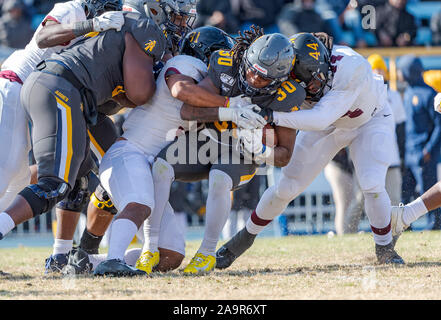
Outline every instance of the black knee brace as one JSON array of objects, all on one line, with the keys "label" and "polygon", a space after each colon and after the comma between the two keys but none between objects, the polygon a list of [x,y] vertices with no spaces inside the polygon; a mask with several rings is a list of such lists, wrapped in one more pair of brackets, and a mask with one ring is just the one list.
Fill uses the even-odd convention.
[{"label": "black knee brace", "polygon": [[40,178],[37,184],[30,185],[23,189],[19,194],[24,197],[31,207],[33,211],[33,217],[37,216],[49,211],[60,201],[64,199],[71,189],[69,185],[60,179],[55,177],[44,177]]},{"label": "black knee brace", "polygon": [[104,210],[114,215],[116,215],[118,210],[114,207],[113,203],[110,198],[106,191],[102,186],[103,185],[99,184],[94,193],[91,195],[90,200],[91,202],[96,208]]},{"label": "black knee brace", "polygon": [[88,189],[88,178],[85,176],[77,180],[72,190],[65,199],[57,204],[57,208],[70,211],[77,212],[82,212],[84,208],[85,208],[87,204],[89,199],[90,193]]}]

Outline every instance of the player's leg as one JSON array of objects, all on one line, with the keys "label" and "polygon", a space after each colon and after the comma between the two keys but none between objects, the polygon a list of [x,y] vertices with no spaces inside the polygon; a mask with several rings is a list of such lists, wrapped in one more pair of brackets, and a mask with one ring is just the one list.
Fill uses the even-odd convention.
[{"label": "player's leg", "polygon": [[[171,184],[175,179],[181,181],[198,181],[208,177],[209,165],[199,163],[197,157],[195,162],[191,162],[190,158],[193,153],[198,150],[198,145],[202,146],[204,142],[192,139],[191,135],[196,133],[187,132],[186,134],[179,137],[172,143],[160,151],[152,167],[152,173],[154,185],[154,193],[155,207],[150,218],[144,223],[144,239],[143,252],[137,264],[137,268],[150,272],[159,261],[159,239],[164,210],[169,200]],[[192,145],[193,141],[196,141],[196,145]]]},{"label": "player's leg", "polygon": [[393,146],[394,137],[393,132],[393,120],[380,114],[357,130],[357,136],[352,142],[349,148],[354,165],[357,178],[365,199],[365,210],[370,222],[376,249],[376,253],[379,263],[387,263],[400,264],[404,263],[400,256],[395,252],[391,229],[391,204],[389,196],[385,188],[386,173],[391,161],[390,151]]},{"label": "player's leg", "polygon": [[108,151],[103,158],[100,165],[100,179],[103,186],[108,192],[115,206],[119,213],[113,222],[110,228],[111,233],[108,253],[106,261],[102,263],[95,269],[94,274],[99,275],[129,276],[146,274],[145,272],[129,266],[124,261],[124,255],[127,248],[141,226],[148,217],[154,207],[153,188],[153,182],[147,156],[135,146],[126,140],[119,140]]},{"label": "player's leg", "polygon": [[280,179],[272,186],[265,191],[260,200],[255,210],[247,221],[246,226],[216,252],[217,268],[226,268],[230,266],[232,262],[250,247],[253,243],[256,237],[272,220],[283,212],[291,201],[297,197],[315,178],[340,149],[344,147],[345,140],[339,137],[339,133],[331,131],[312,132],[300,131],[297,136],[292,157],[288,165],[282,169],[282,174]]},{"label": "player's leg", "polygon": [[82,235],[80,242],[80,247],[88,253],[91,254],[98,254],[100,244],[104,235],[111,223],[117,213],[117,211],[107,193],[100,183],[92,195],[91,195],[87,210],[87,218],[86,227]]},{"label": "player's leg", "polygon": [[237,150],[233,147],[217,143],[212,142],[210,149],[214,158],[210,159],[213,164],[210,170],[208,192],[206,204],[206,214],[204,236],[201,245],[196,254],[189,264],[184,270],[184,273],[189,273],[194,274],[212,271],[215,267],[216,262],[215,253],[216,247],[222,231],[228,218],[231,208],[231,191],[243,187],[252,180],[257,171],[257,165],[253,163],[246,163]]},{"label": "player's leg", "polygon": [[[67,195],[74,185],[79,168],[84,158],[86,139],[86,126],[83,114],[80,107],[81,99],[79,92],[68,82],[61,78],[41,73],[32,73],[29,81],[22,87],[22,103],[30,117],[33,127],[33,148],[38,168],[38,182],[23,189],[8,209],[0,215],[4,217],[9,216],[16,225],[50,210]],[[2,227],[0,231],[3,235],[9,231],[10,223],[6,228]]]},{"label": "player's leg", "polygon": [[[206,214],[204,236],[200,247],[188,266],[184,269],[184,273],[189,273],[193,274],[211,271],[214,269],[216,263],[215,254],[216,246],[231,209],[231,197],[230,193],[234,185],[232,177],[228,174],[232,172],[230,168],[228,173],[221,165],[216,165],[210,170],[209,179],[209,186],[206,207]],[[253,176],[256,170],[254,166],[253,172],[247,174]],[[241,171],[236,169],[236,174]],[[229,166],[224,164],[224,167]]]},{"label": "player's leg", "polygon": [[394,236],[398,236],[405,230],[414,222],[424,215],[431,211],[441,208],[441,180],[431,187],[419,197],[413,201],[405,205],[393,206],[391,211],[392,217],[392,231]]},{"label": "player's leg", "polygon": [[[421,176],[422,184],[422,188],[423,192],[422,193],[430,189],[437,181],[437,172],[438,156],[436,159],[432,159],[427,163],[422,166],[422,172]],[[432,230],[437,230],[441,229],[441,214],[439,208],[429,212],[429,221],[433,221]]]},{"label": "player's leg", "polygon": [[158,243],[159,247],[160,259],[158,265],[155,266],[154,271],[164,272],[176,269],[180,266],[185,256],[185,234],[177,220],[177,218],[169,202],[166,206],[161,223],[159,241]]},{"label": "player's leg", "polygon": [[[89,183],[97,187],[92,188],[94,192],[91,197],[87,210],[87,219],[86,228],[83,233],[80,242],[80,248],[91,254],[97,254],[98,252],[100,243],[114,216],[117,212],[105,190],[100,184],[98,178],[94,179],[96,175],[92,174],[89,178]],[[106,115],[99,113],[96,125],[89,128],[88,134],[91,142],[90,145],[92,151],[96,157],[99,163],[106,152],[114,144],[118,137],[119,133],[113,121]],[[93,187],[90,184],[89,188]]]},{"label": "player's leg", "polygon": [[[26,113],[20,102],[20,93],[22,85],[17,82],[12,82],[7,79],[0,78],[0,144],[2,152],[0,154],[0,210],[4,210],[12,201],[19,191],[29,184],[28,153],[30,149],[29,132],[28,121]],[[8,189],[9,189],[6,199],[3,199]]]},{"label": "player's leg", "polygon": [[27,156],[25,160],[22,164],[18,174],[14,177],[11,183],[10,182],[6,191],[0,199],[0,212],[4,211],[12,202],[19,192],[25,187],[30,184],[33,184],[37,182],[36,174],[32,178],[32,174],[29,166]]}]

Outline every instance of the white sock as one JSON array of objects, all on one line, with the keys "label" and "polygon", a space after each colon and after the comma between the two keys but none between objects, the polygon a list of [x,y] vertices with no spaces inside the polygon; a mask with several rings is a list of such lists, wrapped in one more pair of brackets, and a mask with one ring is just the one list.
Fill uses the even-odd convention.
[{"label": "white sock", "polygon": [[423,215],[427,213],[428,211],[421,197],[418,197],[417,199],[410,203],[405,206],[402,218],[403,218],[403,222],[407,225],[409,225],[418,219]]},{"label": "white sock", "polygon": [[114,259],[124,260],[124,256],[125,252],[138,230],[136,224],[132,221],[128,219],[116,219],[112,224],[111,229],[111,233],[109,243],[109,249],[107,257],[107,260]]},{"label": "white sock", "polygon": [[206,206],[206,223],[204,236],[199,252],[205,255],[214,255],[217,244],[231,208],[231,197],[230,193],[233,185],[232,180],[227,174],[219,170],[215,169],[210,171],[209,178],[209,189]]},{"label": "white sock", "polygon": [[157,252],[160,232],[160,227],[165,207],[169,199],[171,185],[174,179],[174,171],[171,165],[159,157],[152,166],[152,173],[154,184],[154,194],[155,206],[148,220],[144,224],[144,237],[145,241],[143,247],[143,252],[148,250],[152,252]]},{"label": "white sock", "polygon": [[3,236],[3,237],[7,235],[15,226],[15,224],[12,218],[6,212],[2,212],[1,214],[0,212],[0,232]]},{"label": "white sock", "polygon": [[369,219],[373,233],[373,237],[376,244],[382,245],[386,245],[392,242],[392,233],[390,228],[391,214],[391,202],[389,196],[385,190],[377,193],[364,193],[365,199],[365,207],[366,213]]},{"label": "white sock", "polygon": [[53,250],[53,255],[58,254],[65,254],[69,252],[72,248],[73,244],[73,240],[54,239]]}]

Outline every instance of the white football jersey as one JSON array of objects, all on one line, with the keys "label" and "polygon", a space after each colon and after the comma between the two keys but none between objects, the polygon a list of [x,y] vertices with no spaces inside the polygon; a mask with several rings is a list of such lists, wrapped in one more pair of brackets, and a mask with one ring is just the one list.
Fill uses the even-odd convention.
[{"label": "white football jersey", "polygon": [[165,75],[170,69],[177,73],[190,77],[199,82],[207,75],[207,66],[200,60],[190,56],[184,55],[180,55],[168,60],[157,78],[155,94],[147,104],[134,108],[129,114],[123,125],[124,137],[139,147],[145,154],[156,155],[163,148],[174,139],[179,130],[189,130],[189,121],[185,121],[181,119],[180,112],[183,102],[177,99],[173,98],[165,80]]},{"label": "white football jersey", "polygon": [[334,76],[331,88],[317,104],[324,103],[329,109],[334,105],[343,105],[346,111],[333,125],[338,128],[355,128],[360,126],[365,123],[370,119],[378,112],[382,110],[387,103],[387,87],[382,76],[374,74],[371,66],[367,60],[350,48],[345,46],[335,46],[332,52],[331,61],[334,72]]},{"label": "white football jersey", "polygon": [[39,48],[36,41],[36,35],[43,26],[46,21],[51,20],[63,24],[67,24],[86,20],[85,12],[80,3],[75,1],[67,1],[69,2],[55,4],[54,8],[47,14],[42,23],[37,29],[33,37],[29,43],[24,49],[18,50],[11,54],[3,63],[1,69],[4,70],[10,70],[16,73],[23,82],[35,68],[37,64],[46,59],[53,53],[57,52],[64,48],[71,45],[82,38],[80,36],[66,44],[44,49]]}]

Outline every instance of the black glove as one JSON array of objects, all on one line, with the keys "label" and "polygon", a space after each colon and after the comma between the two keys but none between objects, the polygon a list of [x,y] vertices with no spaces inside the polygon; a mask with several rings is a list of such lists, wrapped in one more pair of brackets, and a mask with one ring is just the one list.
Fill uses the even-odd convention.
[{"label": "black glove", "polygon": [[323,43],[330,53],[332,52],[333,44],[333,37],[324,32],[319,32],[315,33],[312,33],[312,35],[316,37]]},{"label": "black glove", "polygon": [[273,115],[273,110],[272,110],[268,108],[261,108],[260,112],[258,113],[263,117],[264,117],[268,124],[272,124],[274,120]]}]

